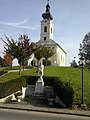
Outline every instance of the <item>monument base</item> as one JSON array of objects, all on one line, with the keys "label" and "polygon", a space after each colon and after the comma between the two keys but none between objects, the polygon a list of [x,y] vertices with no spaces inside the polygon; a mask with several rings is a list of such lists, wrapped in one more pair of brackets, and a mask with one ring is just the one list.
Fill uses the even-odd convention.
[{"label": "monument base", "polygon": [[33,93],[38,94],[43,94],[44,92],[44,85],[43,78],[41,79],[40,77],[36,83],[35,88],[35,92]]}]

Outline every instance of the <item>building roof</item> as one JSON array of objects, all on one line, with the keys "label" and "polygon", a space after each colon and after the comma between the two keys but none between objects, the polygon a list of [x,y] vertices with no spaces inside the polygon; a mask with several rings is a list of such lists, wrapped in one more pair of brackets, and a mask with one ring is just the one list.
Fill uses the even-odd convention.
[{"label": "building roof", "polygon": [[67,54],[63,48],[57,43],[53,40],[51,39],[48,41],[43,41],[39,40],[36,44],[42,44],[51,45],[55,45],[53,46],[57,45],[61,50],[62,48],[62,51],[66,54]]}]

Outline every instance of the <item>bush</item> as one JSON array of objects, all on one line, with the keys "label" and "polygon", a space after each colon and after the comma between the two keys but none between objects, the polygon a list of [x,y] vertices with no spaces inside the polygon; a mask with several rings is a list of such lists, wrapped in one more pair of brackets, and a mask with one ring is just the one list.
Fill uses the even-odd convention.
[{"label": "bush", "polygon": [[74,91],[71,85],[70,86],[70,82],[63,82],[62,78],[57,77],[57,78],[54,79],[54,90],[56,94],[61,100],[62,102],[63,100],[63,103],[67,106],[65,107],[70,107],[72,105],[74,98]]},{"label": "bush", "polygon": [[[27,84],[30,85],[35,85],[35,84],[37,81],[39,77],[37,76],[28,76],[26,77],[27,81]],[[44,81],[44,85],[47,86],[53,86],[54,77],[47,77],[49,76],[45,77],[44,75],[43,79]]]},{"label": "bush", "polygon": [[32,69],[34,67],[32,66],[25,66],[25,69]]},{"label": "bush", "polygon": [[[72,105],[74,96],[74,91],[71,85],[70,86],[70,82],[63,82],[65,81],[61,79],[63,78],[55,77],[43,76],[44,84],[46,86],[52,86],[54,87],[54,91],[57,96],[62,100],[64,104],[68,107],[71,105]],[[26,84],[31,85],[35,85],[35,84],[37,81],[39,77],[37,76],[23,76],[19,77],[13,80],[9,80],[5,82],[1,82],[0,85],[0,98],[3,98],[9,95],[18,91],[19,89],[20,91],[22,87],[28,85]]]},{"label": "bush", "polygon": [[13,93],[18,92],[16,91],[21,90],[22,87],[26,85],[26,81],[25,77],[19,77],[19,78],[12,80],[11,80],[4,82],[0,83],[0,98],[3,98],[7,96],[12,94]]},{"label": "bush", "polygon": [[[51,77],[45,76],[43,77],[44,83],[44,85],[47,86],[53,86],[54,87],[54,91],[57,96],[61,99],[66,106],[66,107],[70,107],[72,105],[74,98],[74,92],[73,87],[72,87],[70,82],[63,82],[66,81],[59,77]],[[30,85],[35,85],[35,84],[37,81],[39,77],[37,76],[28,76],[27,79],[27,84]]]},{"label": "bush", "polygon": [[31,61],[31,65],[34,66],[36,65],[36,60],[35,59]]},{"label": "bush", "polygon": [[8,72],[6,71],[0,71],[0,76]]},{"label": "bush", "polygon": [[51,65],[51,61],[49,60],[45,60],[47,59],[43,60],[43,65],[46,66],[50,66]]},{"label": "bush", "polygon": [[78,66],[75,60],[73,60],[70,64],[71,67],[73,67],[77,68]]}]

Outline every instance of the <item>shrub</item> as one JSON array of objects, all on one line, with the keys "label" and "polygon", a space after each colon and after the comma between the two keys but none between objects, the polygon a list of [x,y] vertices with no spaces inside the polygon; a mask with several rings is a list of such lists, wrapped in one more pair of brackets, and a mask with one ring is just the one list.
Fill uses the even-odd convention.
[{"label": "shrub", "polygon": [[34,66],[36,65],[36,60],[35,59],[31,61],[31,65]]},{"label": "shrub", "polygon": [[12,80],[11,80],[4,82],[0,83],[0,98],[3,98],[9,95],[18,91],[19,90],[21,90],[22,86],[25,86],[26,85],[26,81],[25,77],[19,77],[19,78]]},{"label": "shrub", "polygon": [[6,71],[0,71],[0,76],[8,72]]},{"label": "shrub", "polygon": [[46,66],[50,66],[51,65],[51,61],[49,60],[45,60],[47,59],[43,60],[43,65]]},{"label": "shrub", "polygon": [[[35,84],[37,81],[39,77],[37,76],[28,76],[26,77],[27,81],[27,84],[30,85],[35,85]],[[54,77],[47,77],[49,76],[45,77],[44,75],[43,79],[44,81],[44,85],[47,86],[53,86]]]},{"label": "shrub", "polygon": [[54,79],[54,90],[56,94],[63,102],[66,106],[66,107],[70,107],[72,105],[74,97],[74,91],[71,85],[70,86],[70,82],[63,82],[62,78],[61,78],[58,77]]},{"label": "shrub", "polygon": [[[43,77],[44,83],[44,85],[47,86],[53,86],[54,87],[54,91],[57,96],[61,99],[66,106],[66,107],[70,107],[72,105],[74,98],[74,91],[72,86],[71,85],[70,81],[68,82],[64,82],[66,81],[59,77],[51,77],[45,76]],[[37,76],[28,76],[27,79],[27,84],[30,85],[35,85],[35,84],[39,77]]]},{"label": "shrub", "polygon": [[[63,82],[65,81],[61,79],[63,78],[57,77],[55,77],[43,76],[44,84],[46,86],[52,86],[54,87],[54,91],[57,96],[62,100],[64,104],[68,107],[73,104],[74,91],[70,83],[71,82]],[[20,77],[19,77],[13,80],[9,80],[5,82],[1,82],[0,85],[0,98],[3,98],[9,95],[18,91],[19,89],[20,91],[22,87],[28,84],[29,85],[35,85],[35,84],[37,81],[39,77],[37,76],[22,76]]]},{"label": "shrub", "polygon": [[25,69],[32,69],[34,67],[32,66],[25,66]]}]

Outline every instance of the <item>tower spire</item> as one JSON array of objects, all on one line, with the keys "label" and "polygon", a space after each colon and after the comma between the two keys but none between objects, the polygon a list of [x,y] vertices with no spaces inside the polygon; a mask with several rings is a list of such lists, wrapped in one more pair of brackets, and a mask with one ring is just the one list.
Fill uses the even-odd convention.
[{"label": "tower spire", "polygon": [[49,4],[49,0],[47,0],[47,4]]},{"label": "tower spire", "polygon": [[50,9],[49,0],[47,0],[46,10],[45,13],[42,14],[42,17],[45,19],[51,19],[52,21],[53,18],[50,12]]}]

